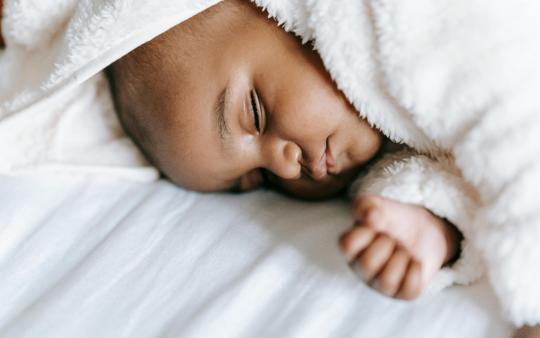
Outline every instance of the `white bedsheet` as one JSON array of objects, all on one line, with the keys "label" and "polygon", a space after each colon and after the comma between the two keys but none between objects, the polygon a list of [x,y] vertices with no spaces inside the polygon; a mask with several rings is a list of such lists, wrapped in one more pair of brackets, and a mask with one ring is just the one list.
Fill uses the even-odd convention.
[{"label": "white bedsheet", "polygon": [[47,177],[0,178],[0,337],[80,338],[123,337],[228,337],[284,337],[453,338],[510,337],[509,328],[502,321],[492,293],[484,282],[469,288],[453,288],[412,303],[393,301],[371,291],[350,272],[337,248],[336,238],[350,223],[346,202],[304,203],[290,200],[269,192],[259,192],[241,196],[227,195],[204,195],[183,191],[166,182],[139,184],[94,177]]}]

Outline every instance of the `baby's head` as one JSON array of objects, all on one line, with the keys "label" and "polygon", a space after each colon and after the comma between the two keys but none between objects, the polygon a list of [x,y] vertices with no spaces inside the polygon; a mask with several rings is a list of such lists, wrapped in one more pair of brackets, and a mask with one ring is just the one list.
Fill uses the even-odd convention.
[{"label": "baby's head", "polygon": [[175,183],[190,190],[203,191],[249,190],[268,184],[303,197],[327,197],[344,189],[354,178],[359,168],[376,154],[381,144],[381,135],[362,119],[337,88],[325,70],[318,56],[311,48],[301,45],[295,37],[280,28],[247,0],[226,0],[174,28],[135,50],[111,66],[109,70],[120,119],[125,129],[153,164]]}]

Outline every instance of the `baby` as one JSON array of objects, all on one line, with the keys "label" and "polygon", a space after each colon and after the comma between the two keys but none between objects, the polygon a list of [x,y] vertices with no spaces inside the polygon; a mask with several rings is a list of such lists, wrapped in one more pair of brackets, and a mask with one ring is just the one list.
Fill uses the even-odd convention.
[{"label": "baby", "polygon": [[[362,119],[331,80],[316,53],[280,28],[247,1],[228,0],[185,22],[132,52],[111,66],[108,72],[115,94],[119,117],[125,129],[152,163],[167,177],[180,186],[197,191],[248,191],[265,185],[300,197],[313,199],[332,196],[344,190],[356,177],[360,169],[382,152],[388,142],[379,132]],[[355,225],[340,238],[340,245],[349,263],[368,284],[389,296],[410,300],[419,296],[435,272],[458,255],[459,234],[452,225],[421,207],[402,203],[376,196],[364,196],[356,199],[353,206]]]},{"label": "baby", "polygon": [[[349,263],[369,285],[389,296],[412,300],[423,291],[434,274],[459,256],[459,261],[444,271],[431,284],[471,281],[481,275],[481,268],[486,266],[490,281],[509,319],[518,326],[540,323],[540,289],[535,285],[540,276],[534,267],[539,259],[540,216],[535,198],[540,177],[537,89],[540,85],[535,2],[524,2],[518,6],[508,0],[486,7],[483,1],[452,2],[450,12],[446,0],[426,2],[364,1],[253,1],[305,39],[311,39],[321,56],[281,29],[246,0],[227,0],[173,29],[115,62],[108,70],[121,123],[147,157],[167,177],[182,187],[198,191],[248,191],[265,185],[299,197],[321,199],[343,192],[363,168],[364,179],[357,180],[359,195],[353,203],[354,226],[339,239]],[[201,1],[169,3],[173,13],[167,22],[168,7],[146,1],[145,6],[107,6],[116,3],[81,1],[72,18],[53,23],[19,15],[15,0],[4,25],[10,67],[2,70],[18,80],[22,90],[4,104],[10,113],[41,111],[40,99],[79,84],[144,41],[206,6]],[[407,150],[391,153],[393,145],[382,133],[429,156]],[[103,10],[116,20],[104,20],[103,26],[87,20],[87,12],[101,16]],[[154,25],[124,30],[126,24],[153,19]],[[348,101],[327,74],[322,60],[347,96]],[[538,328],[520,332],[523,337],[540,336]],[[51,158],[30,159],[30,164],[50,163]],[[33,23],[21,35],[17,24]],[[455,223],[465,236],[460,249],[461,234],[444,217]],[[56,110],[44,115],[55,125]],[[371,122],[362,119],[349,101]],[[61,8],[69,17],[71,6]],[[48,6],[37,8],[48,14]]]}]

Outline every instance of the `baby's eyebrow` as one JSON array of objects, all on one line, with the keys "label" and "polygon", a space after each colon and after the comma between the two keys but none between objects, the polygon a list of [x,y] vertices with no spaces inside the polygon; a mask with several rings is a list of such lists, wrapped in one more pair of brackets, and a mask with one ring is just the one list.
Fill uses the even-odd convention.
[{"label": "baby's eyebrow", "polygon": [[216,115],[218,128],[220,137],[224,142],[230,135],[230,129],[227,123],[225,116],[225,107],[227,92],[227,88],[225,88],[220,94],[216,103],[214,109]]}]

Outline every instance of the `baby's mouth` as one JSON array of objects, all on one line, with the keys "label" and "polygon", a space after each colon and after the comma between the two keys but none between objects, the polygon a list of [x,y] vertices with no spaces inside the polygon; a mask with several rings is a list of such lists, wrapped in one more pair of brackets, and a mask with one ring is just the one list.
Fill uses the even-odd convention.
[{"label": "baby's mouth", "polygon": [[313,180],[318,181],[325,179],[328,175],[326,163],[326,150],[324,150],[321,155],[317,161],[309,161],[309,159],[307,163],[302,163],[302,173]]},{"label": "baby's mouth", "polygon": [[313,180],[318,181],[325,179],[328,175],[327,169],[326,166],[325,156],[323,156],[317,165],[311,168],[307,167],[309,168],[304,167],[307,175],[313,179]]},{"label": "baby's mouth", "polygon": [[325,144],[325,148],[322,153],[319,159],[316,163],[309,165],[302,164],[302,170],[307,176],[311,177],[314,181],[319,181],[323,180],[329,176],[337,176],[341,171],[338,167],[336,160],[328,139],[327,139]]}]

